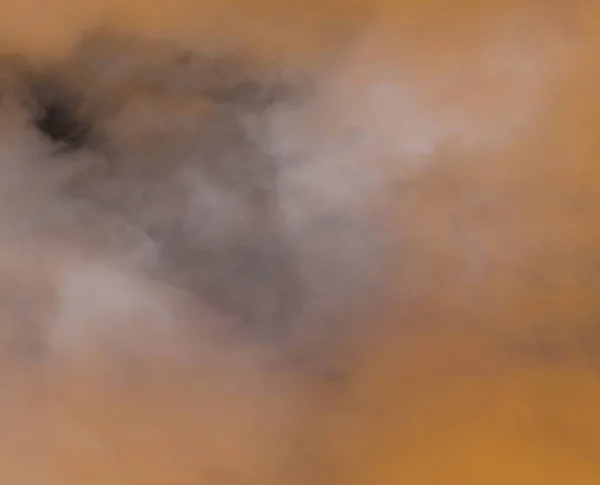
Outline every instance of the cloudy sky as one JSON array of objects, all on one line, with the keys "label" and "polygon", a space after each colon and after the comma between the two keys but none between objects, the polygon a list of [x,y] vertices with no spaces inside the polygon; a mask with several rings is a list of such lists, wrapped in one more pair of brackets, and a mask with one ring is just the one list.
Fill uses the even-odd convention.
[{"label": "cloudy sky", "polygon": [[[599,6],[587,1],[454,1],[327,0],[318,2],[156,0],[152,2],[22,0],[4,9],[0,24],[2,59],[2,108],[0,112],[0,300],[1,329],[0,480],[25,485],[141,484],[267,485],[596,484],[600,475],[599,450],[600,278],[600,181]],[[62,108],[89,136],[69,151],[38,128],[52,106]],[[87,50],[81,41],[102,28],[108,36]],[[242,61],[216,74],[217,59]],[[274,91],[283,95],[254,102],[250,98]]]}]

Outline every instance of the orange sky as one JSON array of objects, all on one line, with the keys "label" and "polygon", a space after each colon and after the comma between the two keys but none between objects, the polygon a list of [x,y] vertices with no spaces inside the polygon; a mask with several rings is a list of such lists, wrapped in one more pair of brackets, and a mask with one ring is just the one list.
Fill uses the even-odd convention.
[{"label": "orange sky", "polygon": [[[188,374],[175,370],[155,370],[132,386],[126,375],[109,384],[86,368],[40,376],[6,376],[0,404],[0,481],[18,485],[168,484],[387,485],[514,485],[595,484],[600,482],[600,383],[598,345],[600,270],[600,123],[599,6],[587,1],[472,1],[374,2],[326,0],[321,2],[199,2],[180,0],[145,2],[55,0],[21,0],[2,10],[0,39],[13,50],[45,55],[69,48],[82,30],[107,20],[136,31],[198,43],[227,41],[289,63],[313,66],[322,53],[342,53],[335,75],[353,81],[321,106],[320,117],[356,117],[379,145],[373,167],[388,178],[398,177],[395,191],[382,193],[385,226],[395,239],[387,261],[386,300],[366,323],[360,363],[342,386],[330,386],[293,373],[265,371],[250,352],[227,349]],[[372,106],[365,101],[370,88],[381,83],[402,87],[419,100],[404,113],[384,114],[385,102]],[[408,144],[423,139],[420,146],[400,155],[395,142]]]}]

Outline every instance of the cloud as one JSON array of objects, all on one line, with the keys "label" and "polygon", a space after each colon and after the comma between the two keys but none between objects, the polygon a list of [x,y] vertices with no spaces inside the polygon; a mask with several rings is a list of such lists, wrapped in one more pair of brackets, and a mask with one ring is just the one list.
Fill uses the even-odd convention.
[{"label": "cloud", "polygon": [[[487,483],[587,483],[595,474],[595,323],[598,317],[595,212],[596,108],[595,13],[584,1],[569,7],[522,2],[443,5],[329,2],[316,6],[261,2],[251,9],[234,2],[215,6],[185,2],[76,4],[63,0],[49,9],[32,1],[21,2],[0,20],[4,53],[0,123],[0,283],[3,400],[0,477],[15,483],[73,483],[378,484],[483,481]],[[67,144],[73,130],[86,136]]]}]

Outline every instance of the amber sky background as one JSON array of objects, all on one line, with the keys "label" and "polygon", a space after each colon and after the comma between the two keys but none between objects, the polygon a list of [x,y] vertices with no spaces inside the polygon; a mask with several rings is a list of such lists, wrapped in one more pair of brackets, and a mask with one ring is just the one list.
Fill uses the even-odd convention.
[{"label": "amber sky background", "polygon": [[261,349],[214,351],[204,369],[190,376],[164,376],[156,369],[134,386],[105,385],[83,367],[74,375],[6,377],[0,403],[0,479],[8,484],[320,484],[343,485],[528,484],[596,484],[600,478],[600,387],[599,367],[600,283],[600,122],[599,5],[584,1],[470,1],[376,2],[323,0],[318,2],[156,0],[152,2],[5,0],[0,21],[0,40],[10,49],[36,56],[56,55],[69,48],[83,30],[105,22],[152,36],[171,37],[192,44],[238,45],[285,66],[318,70],[329,65],[328,78],[349,80],[323,100],[318,116],[350,119],[371,141],[362,159],[365,173],[377,172],[385,181],[380,191],[386,229],[394,235],[393,251],[387,255],[386,298],[362,325],[361,360],[341,388],[253,365]]}]

